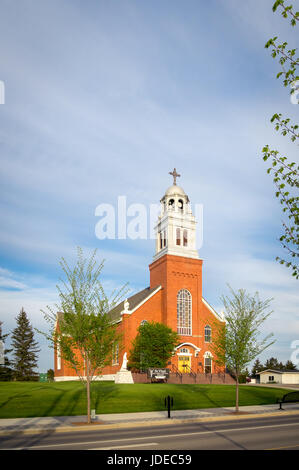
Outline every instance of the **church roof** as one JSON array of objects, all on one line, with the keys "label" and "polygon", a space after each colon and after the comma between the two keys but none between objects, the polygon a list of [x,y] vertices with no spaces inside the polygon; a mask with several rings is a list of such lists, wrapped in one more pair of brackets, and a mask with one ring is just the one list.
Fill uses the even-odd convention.
[{"label": "church roof", "polygon": [[172,185],[167,189],[165,194],[166,196],[175,195],[180,195],[184,196],[186,195],[184,189],[177,185]]},{"label": "church roof", "polygon": [[[130,312],[135,309],[138,305],[142,303],[156,291],[159,286],[157,286],[153,288],[148,287],[138,292],[127,299],[128,303],[129,303],[129,308]],[[122,301],[108,313],[112,320],[116,321],[120,320],[121,317],[121,313],[124,309],[124,301]]]},{"label": "church roof", "polygon": [[[130,312],[136,308],[140,304],[147,300],[147,298],[151,296],[160,286],[157,286],[153,288],[148,287],[138,292],[127,299],[129,303],[129,308]],[[124,309],[124,300],[108,312],[108,314],[113,322],[118,322],[121,318],[121,313]],[[60,322],[63,318],[63,312],[57,312],[56,321]]]}]

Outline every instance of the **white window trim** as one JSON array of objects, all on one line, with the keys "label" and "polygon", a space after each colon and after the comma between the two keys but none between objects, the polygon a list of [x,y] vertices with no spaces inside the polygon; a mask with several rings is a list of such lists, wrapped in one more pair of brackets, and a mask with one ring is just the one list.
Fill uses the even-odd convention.
[{"label": "white window trim", "polygon": [[57,344],[57,349],[56,347],[57,353],[57,370],[61,370],[61,349],[59,344]]},{"label": "white window trim", "polygon": [[[177,312],[177,333],[181,336],[192,336],[192,332],[193,330],[192,325],[193,321],[192,308],[192,295],[190,291],[187,289],[183,288],[179,290],[177,294],[177,303],[178,301],[178,296],[179,292],[184,291],[184,290],[188,292],[189,295],[190,293],[190,329],[190,333],[187,334],[179,333],[178,320],[178,309]],[[183,328],[189,329],[189,327],[180,327]]]}]

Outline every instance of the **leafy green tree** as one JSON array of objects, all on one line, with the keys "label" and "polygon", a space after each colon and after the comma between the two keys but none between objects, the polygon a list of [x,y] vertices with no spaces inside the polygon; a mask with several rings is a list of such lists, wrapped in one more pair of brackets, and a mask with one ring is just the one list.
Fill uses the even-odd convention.
[{"label": "leafy green tree", "polygon": [[34,339],[34,332],[26,313],[23,308],[22,308],[19,314],[16,318],[17,326],[12,333],[12,342],[13,352],[14,378],[19,381],[38,380],[38,373],[34,370],[37,366],[38,360],[38,353],[40,350],[37,343]]},{"label": "leafy green tree", "polygon": [[12,371],[10,362],[7,356],[12,350],[13,349],[6,349],[5,346],[5,341],[9,334],[3,334],[2,331],[2,326],[3,322],[0,322],[0,381],[10,381],[12,378]]},{"label": "leafy green tree", "polygon": [[[276,150],[271,149],[269,145],[265,145],[262,150],[264,161],[272,161],[272,165],[268,168],[267,172],[272,173],[274,183],[276,187],[276,196],[279,200],[282,206],[282,210],[286,216],[286,220],[282,222],[283,228],[283,233],[279,239],[286,254],[284,258],[276,257],[276,260],[290,268],[294,277],[299,278],[298,255],[299,257],[299,210],[298,206],[299,198],[298,193],[299,183],[298,179],[299,167],[295,162],[290,162],[286,156],[281,154]],[[265,48],[272,48],[272,58],[278,58],[282,70],[277,74],[277,78],[283,77],[283,85],[286,87],[291,86],[291,99],[294,104],[299,104],[297,96],[299,87],[299,77],[297,74],[297,68],[299,60],[296,56],[296,48],[290,49],[287,42],[278,44],[277,39],[277,35],[266,42]],[[281,113],[276,113],[271,117],[271,122],[274,123],[276,131],[280,131],[282,135],[290,137],[291,141],[295,142],[299,136],[297,124],[291,124],[290,119],[282,117]],[[272,8],[274,12],[280,7],[283,18],[291,18],[291,25],[296,27],[299,17],[299,12],[294,12],[292,5],[286,5],[284,0],[276,0]]]},{"label": "leafy green tree", "polygon": [[[113,345],[122,340],[117,332],[117,326],[110,321],[109,312],[119,301],[124,294],[125,286],[117,292],[114,290],[110,298],[105,294],[102,284],[99,278],[102,272],[104,261],[99,263],[96,259],[96,249],[89,258],[84,258],[82,249],[78,247],[78,257],[75,265],[72,269],[63,257],[59,262],[66,277],[61,286],[57,286],[60,302],[55,306],[59,314],[48,306],[46,311],[42,311],[51,328],[49,333],[39,332],[46,336],[52,346],[60,355],[75,371],[77,375],[86,388],[87,400],[87,422],[91,423],[90,402],[90,387],[93,380],[100,375],[102,370],[106,365],[111,364]],[[58,327],[55,326],[58,317]]]},{"label": "leafy green tree", "polygon": [[54,370],[52,369],[48,369],[47,374],[47,380],[50,382],[54,381]]},{"label": "leafy green tree", "polygon": [[139,326],[137,335],[134,340],[129,355],[128,367],[143,370],[150,368],[162,368],[166,367],[167,363],[171,356],[175,347],[179,344],[180,340],[178,334],[170,328],[161,323],[155,322],[147,322]]},{"label": "leafy green tree", "polygon": [[258,292],[253,296],[247,293],[245,289],[239,289],[236,293],[230,286],[231,297],[223,296],[221,297],[224,307],[224,311],[225,323],[214,323],[214,339],[211,347],[213,351],[216,363],[221,366],[226,366],[234,375],[236,379],[236,410],[238,413],[239,407],[239,379],[242,372],[248,365],[253,360],[263,351],[275,341],[268,342],[269,338],[273,336],[272,334],[267,335],[263,340],[259,340],[260,327],[272,312],[267,312],[271,299],[264,301],[260,300]]}]

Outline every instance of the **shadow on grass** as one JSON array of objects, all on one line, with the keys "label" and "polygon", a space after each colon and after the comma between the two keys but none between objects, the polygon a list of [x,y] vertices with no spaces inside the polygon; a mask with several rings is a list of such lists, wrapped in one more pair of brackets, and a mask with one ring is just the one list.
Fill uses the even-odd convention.
[{"label": "shadow on grass", "polygon": [[[13,395],[8,396],[6,400],[1,402],[0,405],[0,410],[3,409],[5,410],[6,407],[16,407],[17,403],[13,404],[14,401],[22,399],[28,399],[32,398],[32,394],[36,389],[36,383],[32,384],[26,382],[25,388],[26,386],[27,390],[23,390],[17,393],[11,394]],[[28,391],[28,386],[29,388],[31,384],[32,385],[31,388],[30,387]],[[22,386],[23,384],[24,383],[19,384]]]},{"label": "shadow on grass", "polygon": [[[212,407],[217,408],[223,406],[221,402],[219,400],[218,402],[211,398],[209,394],[209,389],[206,389],[202,388],[197,392],[200,393],[205,399],[205,400],[208,404],[213,405]],[[206,406],[203,402],[201,405],[202,408],[206,407]]]},{"label": "shadow on grass", "polygon": [[249,400],[252,405],[257,405],[276,404],[278,399],[282,398],[282,397],[286,392],[282,389],[271,389],[267,387],[258,387],[248,386],[251,387],[247,389],[245,384],[244,386],[240,387],[240,405],[247,405]]},{"label": "shadow on grass", "polygon": [[[79,406],[78,410],[78,404],[81,400],[80,399],[85,391],[84,387],[82,385],[82,390],[72,391],[71,393],[67,391],[59,391],[59,393],[51,403],[44,411],[42,415],[43,417],[50,416],[72,416],[78,414],[86,414],[86,408],[85,411]],[[71,396],[67,397],[68,393]]]}]

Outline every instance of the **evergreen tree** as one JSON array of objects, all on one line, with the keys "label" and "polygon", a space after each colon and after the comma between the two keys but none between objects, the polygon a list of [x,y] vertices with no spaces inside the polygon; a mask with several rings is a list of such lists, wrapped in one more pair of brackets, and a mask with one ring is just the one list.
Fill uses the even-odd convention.
[{"label": "evergreen tree", "polygon": [[284,368],[287,370],[292,370],[296,371],[297,369],[295,364],[290,360],[288,360],[285,365]]},{"label": "evergreen tree", "polygon": [[11,365],[7,355],[9,353],[13,350],[11,349],[5,349],[5,339],[10,335],[8,334],[2,334],[2,326],[3,322],[0,322],[0,381],[8,381],[12,379],[12,370],[10,366]]},{"label": "evergreen tree", "polygon": [[266,361],[265,365],[265,369],[280,370],[280,365],[277,358],[272,357]]},{"label": "evergreen tree", "polygon": [[16,319],[18,326],[12,331],[12,345],[14,349],[14,362],[13,360],[14,368],[14,375],[16,379],[21,381],[36,380],[38,376],[34,370],[37,366],[37,359],[38,361],[37,353],[41,350],[38,348],[38,344],[34,339],[34,335],[33,330],[26,313],[23,308],[22,308]]},{"label": "evergreen tree", "polygon": [[261,363],[259,359],[256,359],[252,367],[252,370],[251,375],[254,376],[259,372],[260,372],[265,369],[265,368],[262,363]]}]

